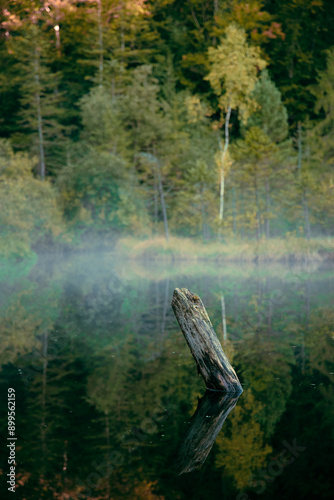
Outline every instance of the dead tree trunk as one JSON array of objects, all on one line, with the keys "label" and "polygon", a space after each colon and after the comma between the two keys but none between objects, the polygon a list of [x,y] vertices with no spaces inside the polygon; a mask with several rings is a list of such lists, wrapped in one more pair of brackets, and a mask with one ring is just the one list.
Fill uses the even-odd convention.
[{"label": "dead tree trunk", "polygon": [[229,393],[242,393],[242,388],[238,378],[234,370],[226,356],[217,337],[205,308],[200,298],[185,288],[181,289],[176,288],[173,295],[172,306],[175,315],[192,354],[196,362],[198,372],[203,376],[207,388],[211,390],[225,391]]},{"label": "dead tree trunk", "polygon": [[187,473],[193,470],[200,468],[205,461],[227,417],[237,403],[239,396],[234,394],[215,393],[211,391],[206,391],[204,397],[200,399],[195,413],[192,418],[190,425],[180,447],[177,458],[176,464],[176,468],[179,474]]}]

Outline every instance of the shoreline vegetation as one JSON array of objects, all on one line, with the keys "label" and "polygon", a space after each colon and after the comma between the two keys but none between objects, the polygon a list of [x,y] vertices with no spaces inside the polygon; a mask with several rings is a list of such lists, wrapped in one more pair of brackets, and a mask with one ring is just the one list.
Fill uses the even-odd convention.
[{"label": "shoreline vegetation", "polygon": [[200,262],[214,263],[223,262],[254,264],[261,263],[288,263],[297,264],[307,262],[313,263],[334,262],[334,237],[316,237],[309,240],[301,236],[289,235],[285,238],[276,238],[256,240],[226,237],[223,241],[213,240],[204,242],[197,238],[177,236],[171,236],[168,241],[161,235],[141,237],[133,236],[119,236],[118,239],[99,236],[93,233],[83,238],[74,237],[73,233],[63,233],[56,240],[52,239],[33,246],[21,253],[17,252],[9,253],[3,248],[1,259],[3,267],[14,264],[21,267],[30,262],[36,263],[38,259],[53,258],[58,261],[59,257],[69,257],[82,254],[106,254],[118,260],[126,260],[142,262],[153,261],[158,263],[183,262],[195,263]]},{"label": "shoreline vegetation", "polygon": [[163,237],[148,238],[144,240],[128,236],[120,238],[114,247],[114,253],[130,259],[139,260],[171,261],[178,260],[209,261],[219,262],[223,261],[262,262],[267,261],[278,262],[323,261],[334,260],[334,238],[316,238],[309,240],[299,237],[293,236],[282,239],[262,239],[258,241],[246,240],[231,240],[224,242],[213,241],[205,243],[191,238],[171,237],[168,243]]}]

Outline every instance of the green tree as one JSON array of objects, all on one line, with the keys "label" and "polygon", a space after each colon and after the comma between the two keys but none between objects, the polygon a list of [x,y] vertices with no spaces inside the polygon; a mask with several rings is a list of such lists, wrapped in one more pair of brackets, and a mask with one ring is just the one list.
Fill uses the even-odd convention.
[{"label": "green tree", "polygon": [[101,236],[110,234],[110,230],[119,231],[125,228],[139,232],[145,225],[145,213],[140,194],[136,185],[136,179],[131,173],[125,160],[120,156],[105,152],[99,152],[91,148],[83,147],[63,169],[59,175],[57,183],[60,193],[63,210],[71,226],[85,233],[90,228],[98,232]]},{"label": "green tree", "polygon": [[108,81],[108,67],[110,62],[114,61],[125,66],[129,64],[146,64],[158,36],[153,27],[149,22],[150,12],[145,2],[138,2],[114,0],[88,0],[87,7],[83,9],[83,16],[80,21],[87,27],[87,36],[83,43],[83,56],[79,61],[86,69],[88,78],[96,84],[103,85]]},{"label": "green tree", "polygon": [[130,134],[133,159],[140,181],[145,183],[147,198],[154,197],[154,219],[156,224],[158,217],[158,202],[159,196],[161,201],[161,210],[164,223],[166,240],[168,240],[168,214],[166,196],[166,184],[168,189],[172,189],[172,164],[178,153],[178,130],[174,129],[171,109],[168,103],[163,99],[159,98],[159,87],[157,79],[152,75],[152,66],[144,65],[136,68],[133,72],[131,84],[126,89],[120,101],[120,115],[124,126]]},{"label": "green tree", "polygon": [[252,96],[258,104],[258,109],[250,115],[247,121],[243,126],[243,128],[249,128],[255,126],[259,127],[269,137],[273,143],[279,143],[286,139],[289,133],[288,114],[286,109],[282,102],[281,94],[271,79],[267,70],[263,70],[259,79],[256,83],[254,89]]},{"label": "green tree", "polygon": [[26,153],[14,153],[9,143],[2,140],[0,144],[0,196],[1,202],[0,229],[0,247],[2,255],[7,256],[15,255],[21,257],[30,253],[32,244],[36,244],[46,238],[58,236],[64,230],[61,214],[57,202],[56,192],[51,183],[34,178],[32,171],[35,167],[36,159],[30,159]]},{"label": "green tree", "polygon": [[[291,150],[291,145],[289,141],[284,142],[288,135],[289,130],[287,110],[282,102],[280,92],[270,78],[267,70],[265,68],[256,84],[252,95],[257,104],[257,108],[249,117],[246,123],[242,124],[241,130],[244,134],[248,130],[252,136],[254,143],[253,148],[250,143],[250,136],[248,133],[246,142],[253,151],[253,153],[249,150],[245,157],[249,154],[251,158],[255,153],[256,161],[254,175],[256,192],[258,189],[258,180],[256,180],[260,170],[264,182],[266,202],[265,207],[265,232],[267,240],[270,236],[270,220],[273,216],[272,203],[272,183],[278,184],[278,177],[283,173],[276,170],[284,170],[280,164],[285,165],[288,161],[288,156]],[[258,227],[257,231],[258,237],[260,232],[258,192],[256,193]],[[266,148],[263,147],[266,142]]]},{"label": "green tree", "polygon": [[272,41],[268,46],[267,52],[271,62],[271,73],[276,84],[282,93],[284,103],[288,109],[290,124],[297,126],[298,121],[305,122],[307,117],[314,118],[313,112],[315,101],[310,90],[310,85],[316,84],[317,72],[325,68],[326,62],[326,49],[334,45],[334,38],[331,29],[334,12],[334,3],[330,0],[318,0],[314,1],[304,0],[285,0],[274,4],[268,4],[268,8],[284,26],[285,39],[279,38]]},{"label": "green tree", "polygon": [[[334,183],[333,173],[334,155],[334,115],[333,111],[334,95],[334,48],[326,51],[327,59],[326,68],[318,73],[317,84],[311,87],[312,94],[317,98],[315,109],[319,116],[319,121],[314,124],[299,125],[299,142],[300,156],[299,163],[300,179],[304,211],[305,233],[310,234],[309,224],[313,217],[329,235],[334,215],[332,202]],[[311,213],[307,220],[309,209]]]},{"label": "green tree", "polygon": [[[244,140],[237,141],[234,150],[234,158],[242,164],[243,172],[239,172],[239,176],[244,176],[243,182],[249,185],[252,185],[255,198],[255,210],[251,210],[252,217],[250,221],[251,227],[256,227],[256,236],[258,241],[261,236],[261,212],[263,212],[260,196],[260,187],[265,177],[268,186],[268,179],[270,166],[268,159],[273,156],[276,148],[267,135],[263,133],[259,127],[252,127],[247,132]],[[267,218],[270,216],[268,212]]]},{"label": "green tree", "polygon": [[62,95],[58,88],[59,78],[59,73],[55,73],[51,67],[54,56],[47,38],[43,30],[43,24],[42,9],[32,9],[27,17],[22,19],[14,17],[8,21],[9,29],[7,40],[8,51],[16,62],[15,66],[17,73],[16,78],[20,88],[20,105],[21,127],[25,128],[25,132],[17,132],[13,139],[17,147],[31,149],[33,154],[38,156],[39,174],[43,180],[48,172],[60,166],[64,157],[66,127],[61,123],[64,116],[62,105]]},{"label": "green tree", "polygon": [[81,118],[83,129],[81,133],[81,139],[99,152],[108,152],[130,160],[132,156],[130,131],[126,130],[121,114],[120,99],[113,96],[113,87],[99,86],[94,88],[80,100]]},{"label": "green tree", "polygon": [[216,137],[207,115],[207,110],[198,97],[185,94],[179,105],[179,109],[182,116],[177,126],[184,132],[184,147],[181,153],[177,172],[178,178],[173,198],[172,213],[172,223],[177,232],[182,230],[182,234],[195,235],[201,235],[204,241],[210,237],[210,231],[216,228],[216,192],[219,179],[216,157]]}]

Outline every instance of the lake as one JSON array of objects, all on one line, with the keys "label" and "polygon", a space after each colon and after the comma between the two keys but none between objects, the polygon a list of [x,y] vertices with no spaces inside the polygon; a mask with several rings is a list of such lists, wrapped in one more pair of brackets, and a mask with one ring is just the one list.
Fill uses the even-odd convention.
[{"label": "lake", "polygon": [[[314,262],[291,266],[181,261],[172,263],[131,261],[103,253],[73,255],[67,259],[51,256],[31,262],[2,266],[0,270],[1,402],[1,498],[10,498],[9,468],[8,399],[15,400],[15,421],[10,420],[15,428],[15,466],[16,496],[21,499],[127,499],[131,500],[218,499],[328,499],[333,497],[334,307],[334,266]],[[220,341],[243,386],[243,393],[234,401],[227,400],[224,395],[208,395],[171,307],[172,294],[176,287],[184,287],[201,296]],[[199,441],[203,432],[206,436],[206,445]]]}]

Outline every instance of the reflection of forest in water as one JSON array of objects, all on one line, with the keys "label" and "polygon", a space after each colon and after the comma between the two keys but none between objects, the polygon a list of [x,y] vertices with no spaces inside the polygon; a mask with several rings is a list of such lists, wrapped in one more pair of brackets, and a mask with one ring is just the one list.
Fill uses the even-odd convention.
[{"label": "reflection of forest in water", "polygon": [[[232,498],[277,498],[313,498],[331,498],[331,458],[333,454],[333,379],[334,269],[306,265],[296,268],[201,264],[148,265],[114,261],[106,256],[85,255],[62,262],[41,262],[33,267],[15,266],[15,271],[7,268],[0,285],[1,396],[4,409],[8,387],[15,387],[17,395],[17,473],[19,498],[36,499],[48,498],[177,499]],[[244,392],[227,418],[202,469],[178,477],[175,467],[176,456],[200,397],[206,392],[202,379],[196,376],[196,368],[170,306],[173,289],[178,286],[187,287],[201,296],[217,333],[244,387]],[[288,450],[285,463],[281,458],[285,443],[307,449],[293,453]],[[7,422],[3,416],[0,430],[3,443],[6,436]],[[3,475],[8,472],[7,457],[3,455],[1,466]],[[1,496],[6,497],[6,484],[2,482]]]}]

